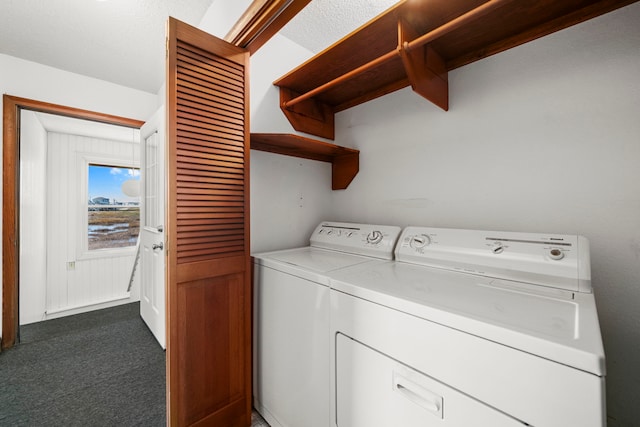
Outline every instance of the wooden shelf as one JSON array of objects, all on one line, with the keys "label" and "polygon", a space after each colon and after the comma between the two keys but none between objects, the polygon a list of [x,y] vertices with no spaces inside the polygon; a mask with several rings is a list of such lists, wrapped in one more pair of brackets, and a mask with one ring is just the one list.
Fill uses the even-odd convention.
[{"label": "wooden shelf", "polygon": [[251,149],[313,160],[332,163],[332,190],[346,189],[359,171],[359,150],[347,148],[293,134],[257,133],[251,133]]},{"label": "wooden shelf", "polygon": [[420,0],[404,0],[273,83],[280,87],[281,108],[296,130],[330,139],[334,139],[334,114],[410,85],[419,94],[444,109],[448,110],[448,88],[447,75],[449,71],[632,3],[638,0]]}]

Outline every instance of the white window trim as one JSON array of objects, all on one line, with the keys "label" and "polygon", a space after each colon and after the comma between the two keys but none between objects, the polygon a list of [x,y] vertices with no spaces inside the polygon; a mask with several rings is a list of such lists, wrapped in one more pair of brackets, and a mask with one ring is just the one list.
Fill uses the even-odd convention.
[{"label": "white window trim", "polygon": [[[78,172],[79,192],[79,206],[80,230],[78,234],[77,255],[77,260],[84,260],[108,257],[121,257],[134,255],[136,251],[136,245],[120,248],[97,249],[91,250],[88,249],[88,173],[89,165],[101,165],[128,168],[135,168],[140,170],[140,162],[129,157],[121,156],[107,156],[90,153],[76,153],[76,160]],[[142,197],[139,203],[142,204]]]}]

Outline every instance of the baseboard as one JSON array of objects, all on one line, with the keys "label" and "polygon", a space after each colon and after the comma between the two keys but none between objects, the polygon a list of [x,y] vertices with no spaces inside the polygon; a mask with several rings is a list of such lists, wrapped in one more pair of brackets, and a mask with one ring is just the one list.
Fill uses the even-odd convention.
[{"label": "baseboard", "polygon": [[130,298],[132,297],[127,294],[127,295],[120,297],[93,303],[69,307],[66,307],[45,312],[44,320],[48,320],[82,313],[116,306],[139,301],[139,299]]}]

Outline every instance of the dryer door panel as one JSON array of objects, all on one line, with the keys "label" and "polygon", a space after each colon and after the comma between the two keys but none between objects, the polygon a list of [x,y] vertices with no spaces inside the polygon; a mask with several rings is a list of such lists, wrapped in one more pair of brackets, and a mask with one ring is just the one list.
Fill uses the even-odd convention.
[{"label": "dryer door panel", "polygon": [[466,427],[474,425],[479,426],[506,427],[522,427],[523,423],[441,383],[393,359],[338,332],[336,336],[336,387],[337,409],[336,414],[338,427],[386,427],[390,426],[417,427]]}]

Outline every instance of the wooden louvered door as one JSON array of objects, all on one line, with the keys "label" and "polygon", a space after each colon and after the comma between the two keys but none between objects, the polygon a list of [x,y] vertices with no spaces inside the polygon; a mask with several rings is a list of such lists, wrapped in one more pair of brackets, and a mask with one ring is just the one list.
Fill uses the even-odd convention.
[{"label": "wooden louvered door", "polygon": [[198,425],[229,427],[251,425],[251,374],[249,216],[249,192],[248,53],[244,50],[171,18],[169,22],[168,43],[167,114],[168,118],[167,271],[167,380],[168,424],[177,426]]}]

